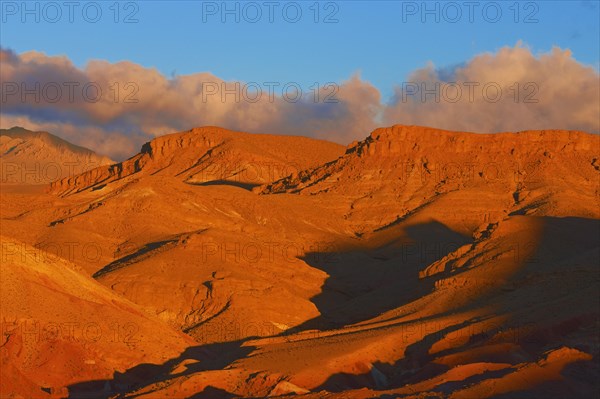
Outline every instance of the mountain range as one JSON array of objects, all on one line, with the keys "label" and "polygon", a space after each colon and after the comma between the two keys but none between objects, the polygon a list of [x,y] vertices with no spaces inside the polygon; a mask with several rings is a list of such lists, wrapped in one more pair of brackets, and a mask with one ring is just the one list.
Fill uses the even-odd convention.
[{"label": "mountain range", "polygon": [[[309,398],[538,398],[591,397],[599,391],[600,197],[600,136],[584,132],[555,130],[479,134],[397,124],[375,130],[363,140],[346,146],[304,137],[243,133],[216,127],[202,127],[154,138],[129,159],[118,163],[46,133],[33,133],[18,127],[1,131],[2,318],[1,357],[2,397],[191,398],[298,396]],[[30,171],[49,169],[51,164],[78,166],[39,178]]]}]

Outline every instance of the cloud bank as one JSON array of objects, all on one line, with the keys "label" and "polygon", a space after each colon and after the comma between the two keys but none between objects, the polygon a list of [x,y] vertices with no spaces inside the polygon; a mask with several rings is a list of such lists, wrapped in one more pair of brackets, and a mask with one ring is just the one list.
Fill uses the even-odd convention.
[{"label": "cloud bank", "polygon": [[345,143],[364,138],[377,126],[400,123],[423,125],[453,130],[491,132],[558,128],[600,132],[600,98],[599,73],[592,68],[577,62],[569,51],[556,48],[547,53],[535,55],[528,48],[518,45],[479,55],[462,65],[448,69],[436,69],[432,64],[416,70],[403,82],[399,82],[392,100],[385,104],[378,89],[357,75],[337,84],[322,83],[317,87],[302,87],[292,82],[241,82],[225,81],[208,72],[168,77],[156,70],[130,62],[111,63],[100,60],[92,60],[83,68],[78,68],[66,57],[49,56],[38,52],[17,53],[0,48],[0,80],[2,85],[0,123],[3,128],[19,125],[34,130],[46,130],[116,159],[123,159],[137,152],[142,143],[155,136],[205,125],[214,125],[247,132],[304,135]]},{"label": "cloud bank", "polygon": [[385,120],[389,123],[397,121],[407,124],[427,125],[453,130],[488,132],[515,131],[529,129],[571,129],[598,133],[600,129],[600,78],[597,71],[576,61],[569,50],[554,48],[548,53],[534,56],[529,49],[519,45],[513,48],[506,47],[493,54],[481,54],[466,63],[449,71],[438,71],[431,65],[413,72],[407,82],[419,82],[418,86],[407,84],[396,88],[394,101],[385,108]]}]

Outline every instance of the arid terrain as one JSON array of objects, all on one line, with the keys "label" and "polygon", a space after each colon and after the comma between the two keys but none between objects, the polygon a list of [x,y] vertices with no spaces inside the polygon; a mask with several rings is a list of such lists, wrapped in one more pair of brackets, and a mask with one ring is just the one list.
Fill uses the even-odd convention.
[{"label": "arid terrain", "polygon": [[245,397],[366,398],[596,398],[600,391],[600,136],[580,131],[550,130],[485,134],[447,131],[424,127],[399,125],[377,129],[347,146],[299,136],[252,134],[205,126],[156,138],[119,164],[47,133],[15,128],[1,131],[1,279],[0,394],[1,398],[222,398]]}]

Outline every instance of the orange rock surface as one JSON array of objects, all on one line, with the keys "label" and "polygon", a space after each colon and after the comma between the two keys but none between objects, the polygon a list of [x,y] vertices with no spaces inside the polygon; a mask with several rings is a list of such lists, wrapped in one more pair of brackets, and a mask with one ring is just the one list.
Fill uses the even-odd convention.
[{"label": "orange rock surface", "polygon": [[[398,125],[375,130],[364,140],[346,147],[310,138],[239,133],[211,126],[159,137],[143,146],[140,153],[121,163],[102,166],[37,187],[3,183],[0,201],[2,230],[2,395],[9,397],[214,398],[224,397],[399,398],[589,398],[599,390],[600,136],[574,131],[530,131],[515,133],[477,134]],[[102,339],[67,339],[66,328],[90,338],[100,329]],[[140,339],[133,344],[126,339],[133,324]],[[34,322],[50,327],[51,332],[31,327]]]}]

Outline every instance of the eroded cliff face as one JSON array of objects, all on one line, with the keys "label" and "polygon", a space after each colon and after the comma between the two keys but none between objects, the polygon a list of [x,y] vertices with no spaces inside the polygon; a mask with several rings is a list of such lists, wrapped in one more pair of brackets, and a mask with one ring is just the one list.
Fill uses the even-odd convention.
[{"label": "eroded cliff face", "polygon": [[337,144],[303,137],[262,135],[251,135],[214,127],[203,127],[184,132],[159,137],[143,145],[140,153],[125,161],[114,165],[94,169],[80,175],[60,180],[51,185],[49,192],[60,195],[67,195],[93,188],[126,178],[158,174],[172,176],[191,184],[204,184],[212,182],[224,182],[249,187],[277,180],[286,176],[336,158],[343,154],[343,147]]},{"label": "eroded cliff face", "polygon": [[[375,171],[380,174],[387,168],[390,176],[403,180],[417,174],[438,177],[438,181],[464,179],[476,182],[478,177],[485,180],[519,180],[514,175],[531,176],[543,170],[536,166],[552,165],[556,168],[562,167],[570,173],[583,173],[589,175],[598,170],[600,143],[600,136],[577,131],[552,130],[544,131],[527,131],[515,133],[481,134],[454,132],[421,127],[396,125],[392,127],[376,129],[365,140],[351,143],[346,149],[345,155],[334,161],[315,169],[304,171],[298,176],[292,176],[262,189],[264,193],[288,191],[301,192],[311,186],[311,192],[337,186],[341,187],[350,180],[369,180],[369,173]],[[563,161],[580,162],[583,170],[568,169],[568,165],[560,165]],[[423,177],[423,183],[435,181]]]},{"label": "eroded cliff face", "polygon": [[347,217],[364,226],[364,220],[378,220],[369,227],[378,228],[394,222],[435,201],[446,204],[439,210],[444,214],[456,213],[458,208],[470,209],[475,219],[491,215],[492,219],[511,213],[530,214],[537,212],[558,216],[572,214],[587,217],[598,216],[600,145],[600,136],[577,131],[554,130],[491,134],[460,133],[421,127],[396,125],[392,127],[376,129],[363,141],[349,144],[344,155],[337,160],[263,186],[256,190],[262,194],[287,193],[336,195],[347,199],[351,204]]}]

